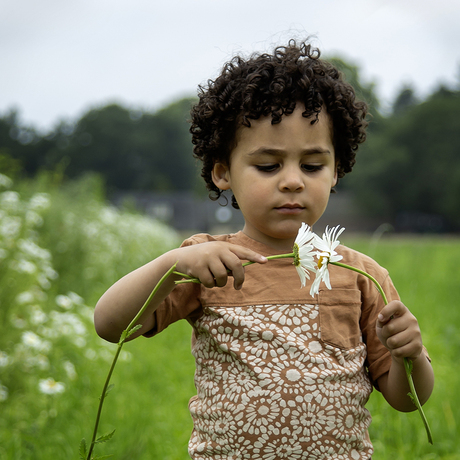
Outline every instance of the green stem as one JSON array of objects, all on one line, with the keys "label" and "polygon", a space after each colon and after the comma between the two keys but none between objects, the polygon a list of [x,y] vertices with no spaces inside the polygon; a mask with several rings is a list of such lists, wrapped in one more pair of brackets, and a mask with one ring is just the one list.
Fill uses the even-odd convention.
[{"label": "green stem", "polygon": [[[410,388],[410,392],[408,395],[416,407],[419,412],[425,427],[427,435],[428,441],[431,444],[433,444],[432,435],[428,422],[421,405],[416,391],[412,376],[412,368],[413,366],[411,360],[408,358],[404,358],[404,365],[408,382]],[[333,265],[334,265],[354,271],[363,275],[373,281],[380,293],[383,299],[385,304],[389,304],[388,303],[386,296],[381,286],[376,279],[366,272],[351,266],[338,262],[328,262]]]},{"label": "green stem", "polygon": [[99,404],[94,428],[90,446],[87,455],[86,460],[90,460],[92,452],[96,443],[96,438],[104,401],[107,395],[110,381],[112,375],[123,345],[131,334],[142,326],[136,324],[159,289],[168,276],[173,273],[176,266],[175,263],[165,274],[156,285],[143,305],[137,314],[122,333],[118,343],[116,352],[104,384]]},{"label": "green stem", "polygon": [[[200,280],[199,279],[186,274],[179,272],[175,271],[172,273],[181,276],[186,279],[179,280],[174,283],[178,284],[191,283],[201,284]],[[294,257],[294,253],[290,253],[286,254],[282,254],[269,256],[266,258],[269,260],[281,259],[286,258],[292,258]],[[242,264],[243,267],[257,263],[252,261],[249,261]],[[229,273],[231,273],[230,270]]]},{"label": "green stem", "polygon": [[338,262],[329,262],[330,264],[345,268],[354,271],[363,275],[367,277],[373,281],[380,293],[383,299],[385,304],[389,304],[386,296],[381,286],[376,279],[366,272],[351,266]]},{"label": "green stem", "polygon": [[100,398],[95,424],[91,441],[87,455],[87,460],[90,460],[92,452],[96,443],[97,432],[101,416],[103,404],[107,393],[111,377],[113,372],[120,353],[122,348],[123,342],[118,344],[116,353],[113,360],[103,387],[102,393]]}]

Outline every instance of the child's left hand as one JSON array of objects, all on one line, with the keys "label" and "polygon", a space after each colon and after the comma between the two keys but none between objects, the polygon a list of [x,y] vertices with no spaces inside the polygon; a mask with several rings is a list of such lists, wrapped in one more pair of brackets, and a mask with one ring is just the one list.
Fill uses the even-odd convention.
[{"label": "child's left hand", "polygon": [[418,358],[422,352],[422,341],[420,328],[416,318],[402,302],[398,301],[392,301],[383,308],[379,315],[376,325],[377,336],[385,347],[389,350],[393,358],[402,362],[403,358],[407,358],[414,360]]}]

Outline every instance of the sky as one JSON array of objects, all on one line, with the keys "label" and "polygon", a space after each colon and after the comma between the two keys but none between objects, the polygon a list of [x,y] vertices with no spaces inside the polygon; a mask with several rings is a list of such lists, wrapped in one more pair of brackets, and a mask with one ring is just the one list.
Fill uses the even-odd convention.
[{"label": "sky", "polygon": [[309,37],[325,56],[338,56],[359,67],[363,82],[372,82],[384,108],[389,106],[404,85],[412,85],[420,98],[428,95],[441,83],[454,86],[460,81],[460,1],[454,0],[226,0],[0,0],[0,116],[12,109],[18,110],[21,122],[44,132],[50,131],[60,120],[75,121],[91,108],[115,102],[130,108],[154,111],[182,97],[195,95],[197,86],[217,76],[221,68],[235,53],[248,54],[273,50],[274,45],[283,45],[292,37],[299,39]]}]

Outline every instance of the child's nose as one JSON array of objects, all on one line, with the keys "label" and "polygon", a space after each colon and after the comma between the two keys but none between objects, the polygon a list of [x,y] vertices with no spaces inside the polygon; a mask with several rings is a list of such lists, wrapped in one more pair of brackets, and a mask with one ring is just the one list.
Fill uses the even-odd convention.
[{"label": "child's nose", "polygon": [[302,191],[305,186],[302,175],[302,172],[298,170],[298,168],[294,169],[294,168],[290,169],[286,168],[282,177],[280,184],[280,189],[283,191],[287,191],[291,192],[296,191]]}]

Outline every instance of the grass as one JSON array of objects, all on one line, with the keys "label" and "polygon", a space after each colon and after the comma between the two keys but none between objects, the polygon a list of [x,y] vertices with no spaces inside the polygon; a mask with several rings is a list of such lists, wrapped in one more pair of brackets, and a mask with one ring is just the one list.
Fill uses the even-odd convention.
[{"label": "grass", "polygon": [[[425,433],[417,413],[403,414],[392,410],[379,393],[374,392],[368,405],[373,417],[370,433],[376,452],[373,459],[459,459],[460,447],[460,413],[458,409],[460,400],[457,390],[460,385],[460,375],[458,361],[460,349],[460,311],[457,306],[460,293],[459,276],[460,240],[456,238],[442,237],[399,237],[385,237],[375,249],[373,256],[380,264],[388,269],[403,301],[418,319],[422,331],[424,343],[429,352],[435,372],[436,380],[434,392],[424,408],[433,433],[434,445],[430,446],[426,441]],[[369,253],[369,242],[365,240],[351,240],[343,242],[363,252]]]},{"label": "grass", "polygon": [[[179,243],[170,230],[135,214],[117,211],[104,205],[98,181],[91,178],[59,188],[45,179],[12,187],[5,196],[0,189],[0,321],[2,332],[0,339],[0,459],[39,460],[53,458],[78,459],[78,444],[82,438],[90,439],[100,393],[115,347],[97,338],[92,325],[91,314],[94,304],[106,288],[122,275]],[[460,457],[459,370],[460,338],[459,281],[460,238],[384,236],[375,247],[368,238],[343,238],[345,244],[372,256],[389,271],[402,299],[418,318],[436,373],[435,391],[424,408],[433,432],[434,446],[429,445],[418,413],[405,414],[394,411],[376,391],[367,405],[373,416],[370,434],[376,450],[374,460],[393,459],[452,460]],[[112,378],[115,387],[108,397],[102,416],[100,434],[117,429],[111,442],[97,447],[97,454],[113,454],[117,460],[137,459],[187,460],[187,441],[193,426],[187,408],[189,398],[195,394],[193,379],[194,365],[190,350],[191,327],[184,321],[174,324],[153,340],[141,338],[124,345],[124,352]],[[63,384],[65,391],[45,394],[39,390],[38,382],[48,378]],[[30,331],[36,336],[23,336]]]}]

